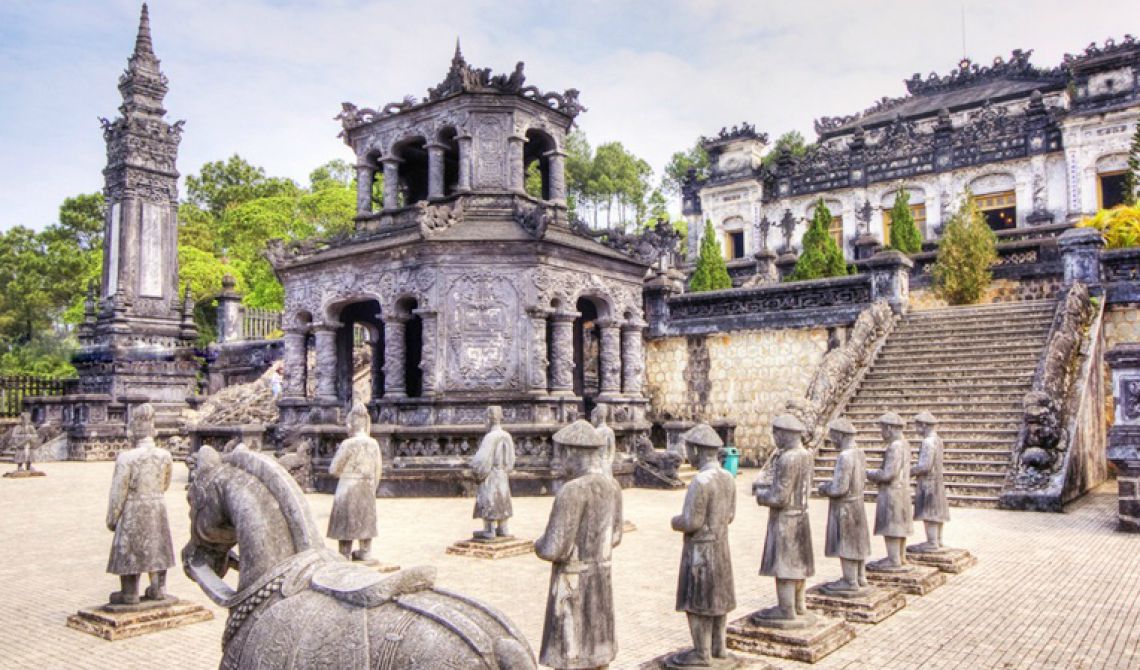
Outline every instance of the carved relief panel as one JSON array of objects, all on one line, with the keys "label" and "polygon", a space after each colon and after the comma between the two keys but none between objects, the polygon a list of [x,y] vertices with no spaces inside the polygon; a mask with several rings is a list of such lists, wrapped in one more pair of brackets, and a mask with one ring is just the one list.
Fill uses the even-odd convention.
[{"label": "carved relief panel", "polygon": [[518,338],[521,320],[519,295],[510,277],[491,273],[469,272],[452,278],[446,298],[446,386],[452,390],[507,390],[520,388],[519,351],[523,348]]},{"label": "carved relief panel", "polygon": [[473,120],[473,139],[472,154],[475,171],[474,178],[474,188],[479,188],[500,190],[508,187],[507,174],[508,164],[506,151],[509,117],[496,115],[478,115]]}]

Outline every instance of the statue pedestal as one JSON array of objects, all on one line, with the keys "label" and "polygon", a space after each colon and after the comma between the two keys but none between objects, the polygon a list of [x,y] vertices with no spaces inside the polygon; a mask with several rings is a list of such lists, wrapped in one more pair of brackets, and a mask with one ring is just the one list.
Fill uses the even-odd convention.
[{"label": "statue pedestal", "polygon": [[638,530],[637,526],[629,520],[623,520],[623,526],[622,530],[623,534],[634,532]]},{"label": "statue pedestal", "polygon": [[381,573],[388,573],[400,571],[401,566],[394,564],[384,562],[373,558],[361,560],[352,560],[352,564],[364,566]]},{"label": "statue pedestal", "polygon": [[797,628],[779,628],[767,625],[757,625],[749,615],[729,623],[727,627],[727,646],[731,649],[748,653],[772,656],[810,663],[815,663],[849,642],[857,636],[854,627],[843,620],[809,613],[807,625]]},{"label": "statue pedestal", "polygon": [[3,474],[3,477],[8,478],[20,478],[41,477],[46,476],[45,472],[34,470],[20,470],[10,471]]},{"label": "statue pedestal", "polygon": [[666,653],[638,666],[638,670],[770,670],[779,670],[776,667],[750,658],[745,659],[729,654],[723,659],[711,658],[709,664],[704,666],[682,665],[674,662],[674,657],[684,653],[692,648],[685,648]]},{"label": "statue pedestal", "polygon": [[935,551],[923,551],[921,545],[912,545],[907,548],[907,562],[914,564],[936,568],[945,573],[958,574],[977,564],[977,558],[968,551],[964,549],[944,547]]},{"label": "statue pedestal", "polygon": [[68,627],[111,641],[132,637],[214,619],[213,613],[201,605],[170,596],[160,601],[141,600],[138,605],[101,605],[83,609],[67,618]]},{"label": "statue pedestal", "polygon": [[447,554],[466,556],[476,558],[492,560],[533,553],[534,549],[533,541],[520,539],[512,536],[490,539],[472,538],[457,541],[446,549]]},{"label": "statue pedestal", "polygon": [[876,624],[904,608],[906,604],[906,598],[895,589],[866,586],[857,593],[829,593],[822,589],[826,585],[821,584],[812,587],[805,592],[805,600],[807,608],[830,616],[842,618],[849,622],[869,624]]},{"label": "statue pedestal", "polygon": [[881,566],[885,559],[866,564],[866,577],[869,582],[881,587],[897,589],[903,593],[922,596],[943,585],[946,580],[945,574],[936,568],[906,563],[902,568],[885,567]]}]

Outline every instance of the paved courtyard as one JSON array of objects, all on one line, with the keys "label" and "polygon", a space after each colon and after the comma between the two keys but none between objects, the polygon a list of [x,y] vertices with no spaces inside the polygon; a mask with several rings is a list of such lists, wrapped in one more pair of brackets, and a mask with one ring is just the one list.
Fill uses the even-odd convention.
[{"label": "paved courtyard", "polygon": [[[1140,668],[1140,538],[1114,532],[1115,482],[1110,482],[1062,515],[956,509],[945,536],[949,543],[971,549],[981,562],[926,597],[908,597],[908,608],[875,627],[859,627],[859,637],[815,666],[772,660],[780,668],[861,669],[884,668],[1063,668],[1067,669]],[[225,613],[217,609],[215,621],[112,643],[66,628],[64,619],[79,608],[103,602],[118,580],[104,572],[111,535],[104,527],[107,488],[113,467],[111,463],[46,463],[47,478],[0,481],[0,668],[217,668]],[[471,531],[471,499],[408,499],[378,501],[383,536],[378,542],[380,558],[407,566],[429,563],[439,567],[438,584],[485,600],[506,612],[523,630],[538,652],[549,566],[531,555],[491,562],[444,555],[445,546]],[[683,615],[672,611],[681,537],[669,530],[669,518],[679,511],[684,493],[635,489],[625,492],[626,517],[638,526],[614,553],[614,578],[620,653],[612,668],[634,668],[663,652],[685,646],[689,638]],[[747,496],[753,471],[739,476],[737,518],[731,530],[739,616],[775,602],[773,580],[757,576],[767,514]],[[188,520],[184,468],[179,465],[167,499],[176,549],[186,541]],[[515,534],[535,538],[544,526],[551,498],[516,499]],[[838,578],[838,562],[822,558],[826,502],[811,502],[818,580]],[[179,596],[212,605],[179,570],[171,572],[170,591]],[[327,523],[332,496],[308,496],[322,530]]]}]

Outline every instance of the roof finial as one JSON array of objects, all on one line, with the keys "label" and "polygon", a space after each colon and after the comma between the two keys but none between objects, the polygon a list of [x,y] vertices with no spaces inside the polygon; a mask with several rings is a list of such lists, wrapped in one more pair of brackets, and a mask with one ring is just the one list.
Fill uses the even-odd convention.
[{"label": "roof finial", "polygon": [[136,39],[135,52],[136,55],[144,54],[150,56],[154,56],[150,27],[148,5],[144,2],[142,5],[138,34]]},{"label": "roof finial", "polygon": [[453,57],[453,63],[460,63],[464,61],[460,45],[460,39],[457,35],[456,42],[455,51]]}]

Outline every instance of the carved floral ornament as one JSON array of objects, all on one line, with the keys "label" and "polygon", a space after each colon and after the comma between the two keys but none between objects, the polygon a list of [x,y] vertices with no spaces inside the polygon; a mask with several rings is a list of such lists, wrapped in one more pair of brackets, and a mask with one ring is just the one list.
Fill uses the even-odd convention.
[{"label": "carved floral ornament", "polygon": [[380,304],[382,314],[397,314],[397,303],[404,298],[415,298],[419,309],[430,309],[435,302],[433,291],[436,271],[430,268],[402,268],[369,275],[358,273],[349,266],[343,272],[333,275],[306,274],[287,280],[285,315],[282,323],[297,324],[304,321],[297,318],[302,313],[307,313],[314,318],[329,323],[336,323],[335,313],[344,305],[364,300],[377,300]]},{"label": "carved floral ornament", "polygon": [[581,272],[558,271],[547,268],[539,268],[532,271],[532,282],[536,290],[536,300],[542,308],[548,308],[556,298],[561,304],[563,309],[572,309],[580,297],[589,297],[601,300],[607,305],[612,318],[622,319],[628,312],[631,321],[638,322],[642,319],[640,286],[633,286],[615,280]]}]

